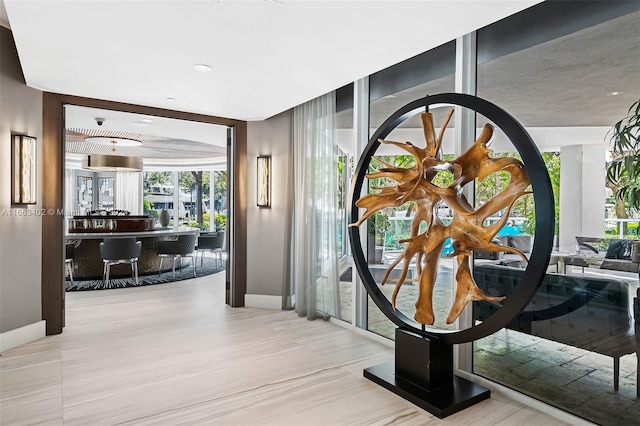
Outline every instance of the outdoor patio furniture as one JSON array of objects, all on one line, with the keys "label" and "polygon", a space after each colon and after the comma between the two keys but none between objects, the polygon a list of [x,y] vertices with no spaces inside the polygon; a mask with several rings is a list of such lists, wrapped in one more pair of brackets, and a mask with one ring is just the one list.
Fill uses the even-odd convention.
[{"label": "outdoor patio furniture", "polygon": [[[592,265],[604,269],[636,273],[640,272],[640,241],[614,238],[610,239],[580,236],[576,237],[576,244],[577,254],[569,261],[577,263],[567,263],[566,259],[571,256],[565,256],[565,265],[573,265],[585,267]],[[608,248],[605,250],[601,249],[604,245]]]},{"label": "outdoor patio furniture", "polygon": [[[594,277],[587,275],[568,275],[551,273],[545,275],[537,293],[515,320],[507,328],[608,356],[613,357],[613,387],[617,390],[619,386],[620,357],[638,352],[640,347],[636,337],[635,329],[638,317],[634,315],[633,306],[638,304],[637,299],[630,301],[633,296],[631,284],[622,279],[607,277]],[[508,296],[512,294],[520,282],[525,270],[492,264],[483,264],[474,267],[474,278],[479,288],[486,294],[492,296]],[[502,307],[499,302],[474,302],[473,314],[474,320],[483,321]]]}]

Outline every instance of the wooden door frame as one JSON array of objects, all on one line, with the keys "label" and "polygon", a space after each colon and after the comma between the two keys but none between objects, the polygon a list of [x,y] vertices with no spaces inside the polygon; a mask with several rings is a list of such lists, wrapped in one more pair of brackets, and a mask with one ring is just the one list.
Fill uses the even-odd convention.
[{"label": "wooden door frame", "polygon": [[64,105],[73,105],[119,111],[212,124],[224,125],[234,128],[233,157],[236,163],[229,169],[235,172],[228,178],[234,180],[234,202],[229,223],[233,228],[234,242],[231,246],[233,251],[230,255],[232,262],[229,267],[233,279],[230,306],[235,307],[244,306],[244,296],[246,292],[247,200],[246,158],[247,154],[247,123],[243,121],[152,107],[81,97],[43,92],[43,179],[42,186],[44,215],[42,229],[42,316],[46,323],[46,335],[61,334],[64,326],[64,277],[64,192],[65,168]]}]

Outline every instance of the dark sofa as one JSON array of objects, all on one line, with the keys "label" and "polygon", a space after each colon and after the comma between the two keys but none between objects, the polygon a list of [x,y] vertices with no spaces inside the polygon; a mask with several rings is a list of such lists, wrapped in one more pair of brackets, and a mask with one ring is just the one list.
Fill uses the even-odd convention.
[{"label": "dark sofa", "polygon": [[[610,239],[607,244],[606,239],[591,237],[575,237],[577,251],[592,263],[598,260],[599,268],[613,270],[636,273],[640,272],[640,241],[629,240],[625,239]],[[606,250],[601,249],[603,245],[607,246]]]},{"label": "dark sofa", "polygon": [[[621,356],[638,352],[638,343],[636,339],[633,305],[630,301],[629,284],[622,280],[576,275],[546,274],[538,291],[528,305],[507,328],[612,357],[614,362],[614,389],[618,389],[619,377],[619,360]],[[481,264],[474,267],[474,278],[479,288],[489,296],[509,296],[518,284],[524,273],[524,269],[492,264]],[[474,302],[473,316],[476,321],[483,321],[501,307],[498,303],[484,302]]]}]

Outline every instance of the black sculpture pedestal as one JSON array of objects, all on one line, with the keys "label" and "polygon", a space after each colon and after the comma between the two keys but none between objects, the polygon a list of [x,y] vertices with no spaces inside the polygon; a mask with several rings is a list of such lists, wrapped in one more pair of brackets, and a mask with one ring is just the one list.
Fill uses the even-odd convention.
[{"label": "black sculpture pedestal", "polygon": [[398,328],[396,334],[395,363],[387,363],[365,369],[364,376],[432,414],[439,418],[443,418],[469,407],[490,397],[490,390],[453,374],[453,346],[441,344],[410,331]]}]

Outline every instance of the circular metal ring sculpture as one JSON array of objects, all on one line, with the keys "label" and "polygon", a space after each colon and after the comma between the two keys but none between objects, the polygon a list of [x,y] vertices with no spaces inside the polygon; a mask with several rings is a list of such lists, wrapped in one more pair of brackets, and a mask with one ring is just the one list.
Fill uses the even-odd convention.
[{"label": "circular metal ring sculpture", "polygon": [[372,157],[380,144],[379,139],[383,139],[388,135],[400,124],[409,118],[435,104],[451,104],[467,108],[483,115],[501,129],[516,148],[523,161],[532,186],[535,205],[535,237],[532,252],[522,280],[511,295],[505,299],[500,309],[480,324],[457,331],[426,330],[419,324],[395,309],[378,287],[368,267],[361,243],[359,228],[353,226],[349,228],[352,251],[355,265],[368,293],[382,312],[399,327],[410,330],[428,338],[434,339],[443,344],[457,344],[473,341],[494,333],[507,325],[522,311],[536,292],[548,266],[550,253],[552,248],[554,229],[554,200],[551,184],[544,161],[529,134],[510,114],[494,104],[483,99],[470,95],[451,93],[445,93],[425,97],[414,101],[399,109],[384,122],[371,138],[359,160],[351,190],[350,210],[350,223],[355,224],[359,219],[359,209],[356,205]]}]

